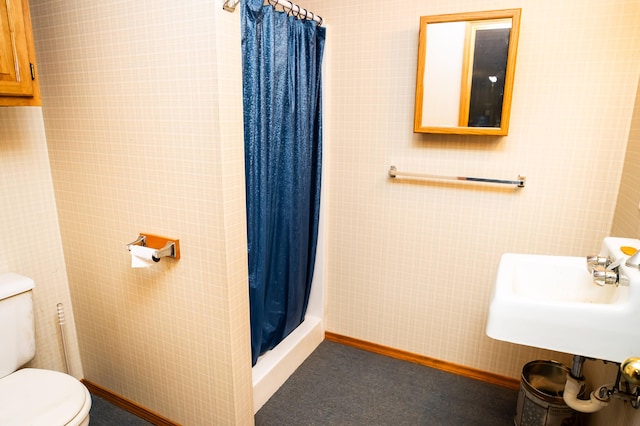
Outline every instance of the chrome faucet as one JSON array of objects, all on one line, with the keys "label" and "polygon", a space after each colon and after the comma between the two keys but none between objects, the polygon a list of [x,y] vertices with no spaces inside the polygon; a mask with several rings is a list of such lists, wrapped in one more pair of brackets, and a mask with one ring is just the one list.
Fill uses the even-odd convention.
[{"label": "chrome faucet", "polygon": [[587,257],[587,268],[592,276],[594,283],[599,286],[610,285],[615,285],[616,287],[620,285],[628,285],[629,281],[627,276],[620,272],[620,266],[624,258],[620,258],[616,260],[612,260],[611,258],[594,255]]},{"label": "chrome faucet", "polygon": [[640,250],[639,250],[629,258],[627,260],[625,263],[626,266],[631,268],[640,269]]},{"label": "chrome faucet", "polygon": [[[602,286],[609,284],[617,286],[620,285],[628,285],[629,279],[620,269],[624,257],[614,260],[609,257],[595,255],[587,256],[587,268],[592,277],[595,284]],[[624,262],[625,266],[638,270],[640,270],[640,250],[638,250]]]},{"label": "chrome faucet", "polygon": [[603,286],[607,284],[612,285],[619,285],[618,267],[620,263],[619,261],[613,261],[608,257],[593,255],[587,257],[587,268],[593,279],[594,283],[600,286]]}]

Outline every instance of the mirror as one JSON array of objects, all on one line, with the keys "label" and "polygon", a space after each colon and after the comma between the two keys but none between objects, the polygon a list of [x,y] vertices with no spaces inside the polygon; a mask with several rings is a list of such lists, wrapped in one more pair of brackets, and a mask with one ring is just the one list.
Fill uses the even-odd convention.
[{"label": "mirror", "polygon": [[516,60],[520,15],[520,9],[502,10],[430,16],[421,16],[419,43],[414,132],[423,133],[493,135],[503,136],[508,134],[511,102]]}]

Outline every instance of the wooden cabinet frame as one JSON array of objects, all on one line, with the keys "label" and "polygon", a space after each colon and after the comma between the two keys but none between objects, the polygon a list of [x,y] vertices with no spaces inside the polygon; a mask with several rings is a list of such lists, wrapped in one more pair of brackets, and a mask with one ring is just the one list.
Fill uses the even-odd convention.
[{"label": "wooden cabinet frame", "polygon": [[0,106],[34,106],[41,105],[39,86],[36,71],[35,53],[28,0],[0,0]]}]

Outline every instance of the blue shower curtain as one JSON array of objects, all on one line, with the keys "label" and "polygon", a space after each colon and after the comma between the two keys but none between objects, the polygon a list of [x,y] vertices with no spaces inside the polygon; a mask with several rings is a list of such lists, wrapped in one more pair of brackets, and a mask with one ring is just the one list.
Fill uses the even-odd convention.
[{"label": "blue shower curtain", "polygon": [[303,321],[308,302],[315,261],[319,217],[322,150],[321,83],[321,64],[326,30],[310,20],[301,20],[263,5],[263,0],[244,0],[241,5],[246,189],[252,360],[254,365],[261,354],[274,347]]}]

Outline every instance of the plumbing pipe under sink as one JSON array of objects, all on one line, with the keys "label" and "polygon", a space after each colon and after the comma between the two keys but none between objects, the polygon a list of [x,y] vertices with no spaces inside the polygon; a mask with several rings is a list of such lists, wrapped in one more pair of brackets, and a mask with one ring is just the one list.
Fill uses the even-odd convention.
[{"label": "plumbing pipe under sink", "polygon": [[[587,400],[579,399],[578,396],[584,388],[584,379],[582,373],[583,366],[587,358],[579,355],[574,355],[573,359],[573,363],[571,371],[567,376],[563,395],[563,399],[568,406],[574,410],[585,413],[593,413],[598,411],[607,406],[611,398],[616,398],[630,403],[632,407],[636,409],[640,408],[640,362],[640,358],[634,357],[627,359],[620,367],[617,375],[615,384],[611,385],[602,385],[593,392]],[[621,387],[621,377],[626,383],[626,387]]]},{"label": "plumbing pipe under sink", "polygon": [[573,378],[571,375],[568,375],[563,395],[563,398],[566,404],[573,409],[579,412],[588,413],[593,413],[598,411],[608,405],[608,401],[600,399],[598,396],[598,391],[591,392],[590,399],[586,400],[579,399],[578,396],[584,385],[584,381]]}]

